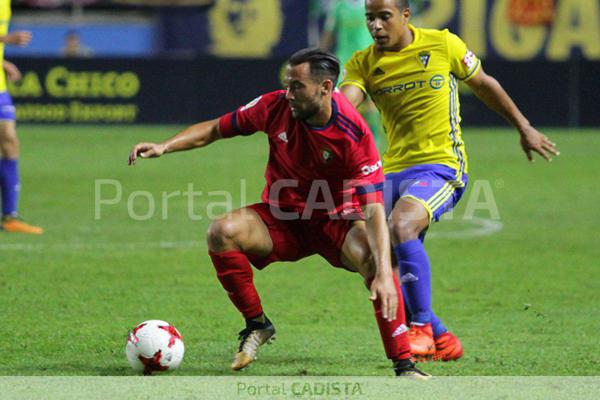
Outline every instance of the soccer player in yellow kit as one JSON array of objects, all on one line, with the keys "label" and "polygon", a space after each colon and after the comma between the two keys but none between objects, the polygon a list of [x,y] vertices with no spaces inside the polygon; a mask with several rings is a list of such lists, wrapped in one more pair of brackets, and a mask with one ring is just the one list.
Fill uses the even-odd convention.
[{"label": "soccer player in yellow kit", "polygon": [[529,160],[533,161],[532,152],[537,152],[547,160],[558,152],[554,144],[544,135],[532,127],[497,81],[483,71],[481,61],[471,52],[460,38],[446,30],[419,29],[409,24],[410,11],[408,0],[366,0],[366,18],[369,31],[375,43],[364,50],[356,52],[346,66],[346,76],[339,88],[354,106],[359,106],[369,94],[380,111],[387,137],[388,147],[383,157],[385,179],[385,200],[396,259],[399,264],[405,301],[411,316],[410,338],[412,354],[418,359],[455,360],[463,356],[463,348],[457,337],[448,331],[432,311],[430,265],[423,243],[426,231],[432,221],[438,221],[441,215],[454,207],[464,192],[467,182],[468,163],[463,140],[461,136],[458,90],[459,79],[469,85],[480,100],[511,123],[520,133],[521,145]]},{"label": "soccer player in yellow kit", "polygon": [[16,132],[15,117],[15,109],[7,89],[6,79],[20,80],[20,72],[15,65],[4,60],[4,44],[26,46],[31,40],[31,33],[26,31],[19,31],[8,33],[8,28],[11,15],[10,0],[0,0],[0,63],[2,67],[0,71],[0,151],[1,155],[0,164],[0,189],[2,204],[2,216],[1,227],[6,232],[36,234],[44,233],[41,228],[27,224],[18,218],[18,201],[20,186],[20,180],[18,168],[19,148],[19,143]]}]

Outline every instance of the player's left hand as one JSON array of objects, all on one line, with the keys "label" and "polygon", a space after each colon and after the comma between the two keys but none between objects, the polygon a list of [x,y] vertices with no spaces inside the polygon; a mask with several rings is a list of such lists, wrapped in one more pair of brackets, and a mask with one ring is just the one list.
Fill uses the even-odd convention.
[{"label": "player's left hand", "polygon": [[376,276],[371,284],[370,290],[371,292],[370,300],[375,302],[378,298],[381,301],[383,318],[392,321],[396,319],[398,304],[398,295],[391,275],[387,277],[383,276]]},{"label": "player's left hand", "polygon": [[520,131],[521,137],[521,145],[530,162],[534,162],[532,151],[534,151],[541,155],[545,160],[550,161],[552,160],[551,155],[559,156],[560,152],[557,149],[555,144],[550,139],[530,125]]},{"label": "player's left hand", "polygon": [[32,33],[29,31],[15,31],[8,34],[4,37],[4,42],[9,45],[16,45],[21,47],[25,47],[31,42],[32,38]]},{"label": "player's left hand", "polygon": [[166,149],[164,145],[160,144],[150,143],[139,143],[132,149],[129,155],[128,162],[129,165],[135,165],[136,161],[138,157],[145,158],[156,158],[162,156],[165,152]]}]

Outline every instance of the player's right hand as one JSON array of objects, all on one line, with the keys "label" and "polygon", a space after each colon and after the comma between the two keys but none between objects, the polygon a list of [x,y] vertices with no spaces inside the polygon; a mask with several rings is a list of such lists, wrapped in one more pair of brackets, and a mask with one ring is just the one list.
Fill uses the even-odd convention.
[{"label": "player's right hand", "polygon": [[382,308],[382,317],[386,320],[390,322],[396,319],[398,304],[398,297],[394,282],[391,276],[376,276],[373,280],[370,289],[372,295],[368,298],[372,301],[380,300]]},{"label": "player's right hand", "polygon": [[550,139],[530,125],[520,130],[521,138],[521,145],[529,161],[533,162],[534,160],[532,152],[534,151],[541,155],[546,161],[552,161],[551,155],[557,156],[561,155],[555,145]]},{"label": "player's right hand", "polygon": [[142,158],[154,158],[159,157],[164,154],[165,150],[165,146],[161,144],[149,143],[139,143],[130,151],[128,163],[130,165],[135,165],[138,156]]},{"label": "player's right hand", "polygon": [[4,64],[3,65],[6,75],[6,76],[9,80],[14,82],[20,80],[22,76],[20,71],[16,65],[6,60],[4,60]]},{"label": "player's right hand", "polygon": [[10,33],[5,36],[4,43],[11,45],[16,45],[22,47],[26,46],[31,42],[32,38],[32,33],[29,31],[16,31]]}]

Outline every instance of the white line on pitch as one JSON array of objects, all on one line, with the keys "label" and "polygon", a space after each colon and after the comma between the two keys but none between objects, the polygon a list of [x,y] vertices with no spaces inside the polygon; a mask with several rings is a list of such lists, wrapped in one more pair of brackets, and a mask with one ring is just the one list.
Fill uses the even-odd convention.
[{"label": "white line on pitch", "polygon": [[205,246],[205,243],[200,241],[156,241],[154,242],[121,242],[87,243],[46,243],[42,244],[28,243],[12,243],[0,244],[0,250],[27,251],[52,250],[69,250],[92,249],[114,249],[121,248],[128,249],[151,248],[169,249],[176,248],[192,248],[196,247],[201,248]]},{"label": "white line on pitch", "polygon": [[[0,250],[13,251],[65,250],[94,249],[116,249],[120,248],[125,249],[154,248],[166,249],[193,248],[202,248],[207,245],[202,241],[155,241],[153,242],[121,242],[87,243],[46,243],[42,244],[28,243],[12,243],[0,244]],[[468,221],[474,226],[470,228],[461,230],[441,232],[431,232],[427,234],[427,238],[433,238],[438,239],[442,238],[463,239],[492,235],[502,230],[504,225],[501,222],[488,219],[478,218],[473,218]]]},{"label": "white line on pitch", "polygon": [[462,239],[492,235],[502,230],[503,226],[502,222],[489,219],[477,218],[475,217],[467,221],[475,227],[453,231],[441,232],[432,232],[427,234],[427,238],[434,238],[436,239],[443,238]]}]

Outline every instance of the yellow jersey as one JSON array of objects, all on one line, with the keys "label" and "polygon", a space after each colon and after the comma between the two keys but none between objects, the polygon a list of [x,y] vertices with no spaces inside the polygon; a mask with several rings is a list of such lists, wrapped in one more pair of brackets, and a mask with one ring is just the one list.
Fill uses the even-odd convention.
[{"label": "yellow jersey", "polygon": [[[7,35],[8,31],[11,14],[11,4],[10,0],[0,0],[0,36],[4,36]],[[5,46],[3,42],[0,42],[0,93],[8,91],[7,90],[6,78],[4,70],[2,66],[4,58],[4,48]]]},{"label": "yellow jersey", "polygon": [[371,97],[381,114],[388,144],[383,160],[385,173],[399,172],[412,166],[426,164],[443,164],[456,170],[458,181],[467,170],[467,158],[461,134],[458,89],[458,80],[468,80],[480,70],[481,62],[466,46],[460,38],[446,30],[421,29],[408,25],[414,36],[414,42],[397,52],[381,52],[373,45],[361,51],[357,51],[346,65],[344,78],[340,86],[355,85]]}]

